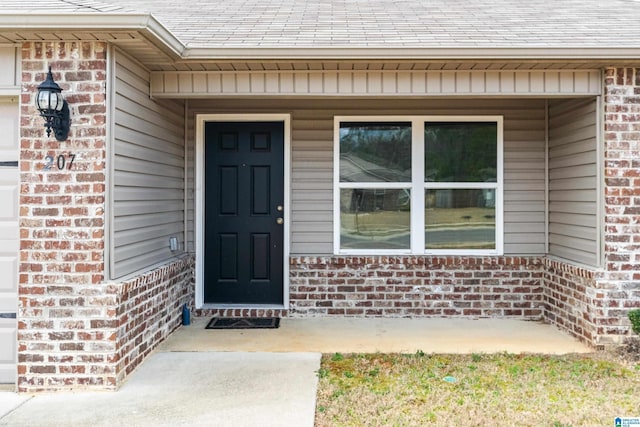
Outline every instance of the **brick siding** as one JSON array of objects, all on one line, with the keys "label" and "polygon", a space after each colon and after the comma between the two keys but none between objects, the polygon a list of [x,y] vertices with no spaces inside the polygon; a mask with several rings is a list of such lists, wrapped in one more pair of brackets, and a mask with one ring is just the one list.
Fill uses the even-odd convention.
[{"label": "brick siding", "polygon": [[544,289],[545,311],[545,319],[551,323],[577,337],[584,342],[591,343],[596,335],[595,316],[593,303],[597,296],[592,293],[595,288],[595,274],[594,270],[579,267],[557,260],[545,259],[545,285]]},{"label": "brick siding", "polygon": [[[102,43],[76,42],[24,43],[22,50],[22,82],[20,146],[20,248],[18,322],[18,390],[22,392],[52,391],[63,389],[115,389],[168,334],[181,324],[181,305],[192,300],[194,256],[186,256],[118,283],[105,283],[106,117],[106,45]],[[49,65],[70,106],[72,122],[69,140],[62,142],[46,136],[42,121],[34,105],[37,87],[45,78]],[[48,156],[53,160],[49,171],[44,168]],[[57,167],[60,156],[64,159],[65,168]],[[69,168],[72,154],[76,157]]]},{"label": "brick siding", "polygon": [[22,392],[31,392],[89,388],[116,389],[153,349],[181,324],[182,305],[194,299],[189,291],[194,283],[194,256],[186,256],[119,283],[80,285],[76,284],[48,286],[46,290],[48,313],[41,313],[39,320],[28,320],[21,315],[20,337],[18,390]]},{"label": "brick siding", "polygon": [[[23,43],[20,145],[20,240],[18,335],[18,387],[20,391],[31,391],[90,386],[109,387],[114,385],[114,372],[107,355],[115,349],[115,337],[105,332],[104,323],[110,316],[109,307],[117,302],[112,287],[104,284],[105,208],[105,168],[106,106],[105,102],[106,60],[106,45],[99,43],[77,42]],[[68,141],[61,142],[46,136],[43,121],[34,105],[38,85],[45,79],[49,64],[70,105],[72,124]],[[61,155],[66,166],[60,170],[57,162]],[[50,170],[45,169],[47,155],[52,159]],[[76,156],[70,169],[71,154]]]},{"label": "brick siding", "polygon": [[354,257],[292,257],[290,263],[290,306],[289,315],[293,317],[334,315],[347,316],[413,317],[420,316],[503,317],[527,319],[542,319],[544,314],[542,259],[535,257],[486,257],[372,256]]},{"label": "brick siding", "polygon": [[[619,343],[629,332],[629,322],[625,316],[630,308],[640,307],[640,283],[634,282],[605,280],[606,272],[595,268],[582,267],[546,257],[385,257],[355,257],[292,257],[290,261],[290,307],[286,314],[291,317],[332,316],[363,317],[497,317],[548,321],[590,345],[603,346]],[[227,314],[242,316],[247,314],[238,310]]]},{"label": "brick siding", "polygon": [[599,298],[596,299],[597,327],[595,342],[605,344],[621,342],[630,332],[630,323],[627,317],[628,311],[633,308],[640,308],[640,68],[610,68],[605,71],[605,125],[604,151],[605,155],[604,174],[604,255],[605,259],[604,274],[598,279],[595,292]]},{"label": "brick siding", "polygon": [[194,255],[188,255],[117,285],[120,304],[115,309],[117,349],[115,360],[118,384],[142,362],[148,354],[182,324],[182,305],[193,301],[193,295],[190,291],[194,283],[195,259]]},{"label": "brick siding", "polygon": [[[21,98],[20,163],[21,174],[20,199],[20,229],[21,247],[20,282],[26,294],[37,294],[38,287],[59,283],[97,284],[104,281],[105,161],[105,131],[106,111],[104,85],[106,74],[106,54],[104,45],[88,43],[25,43],[22,52],[22,73],[23,93]],[[54,77],[63,89],[63,93],[70,104],[72,123],[69,141],[61,142],[46,137],[43,121],[34,105],[38,86],[45,78],[48,64],[52,66]],[[65,169],[58,169],[59,155],[64,159]],[[47,157],[53,160],[50,169],[46,170]],[[83,83],[82,78],[93,82],[91,86]],[[81,51],[85,59],[75,59]],[[71,154],[76,156],[70,168]]]},{"label": "brick siding", "polygon": [[640,280],[640,68],[620,68],[606,70],[605,83],[605,184],[604,188],[605,206],[605,255],[606,269],[611,280]]}]

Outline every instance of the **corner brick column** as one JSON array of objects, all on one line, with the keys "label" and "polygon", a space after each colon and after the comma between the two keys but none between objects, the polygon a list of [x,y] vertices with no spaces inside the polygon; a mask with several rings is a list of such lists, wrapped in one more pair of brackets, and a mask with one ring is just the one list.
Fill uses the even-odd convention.
[{"label": "corner brick column", "polygon": [[620,342],[630,329],[630,323],[626,315],[631,308],[640,308],[640,68],[610,68],[605,71],[605,174],[604,197],[605,271],[602,277],[598,279],[592,297],[599,341],[603,344]]},{"label": "corner brick column", "polygon": [[[105,154],[106,120],[105,86],[106,76],[106,47],[104,43],[86,42],[39,42],[22,44],[21,140],[20,167],[21,171],[20,200],[20,240],[18,339],[18,390],[25,392],[96,386],[107,388],[115,386],[113,355],[116,349],[114,314],[117,297],[114,287],[104,283],[105,205]],[[54,78],[63,89],[63,95],[70,105],[72,124],[68,140],[62,143],[46,135],[42,120],[34,105],[38,85],[44,80],[48,66],[52,66]]]}]

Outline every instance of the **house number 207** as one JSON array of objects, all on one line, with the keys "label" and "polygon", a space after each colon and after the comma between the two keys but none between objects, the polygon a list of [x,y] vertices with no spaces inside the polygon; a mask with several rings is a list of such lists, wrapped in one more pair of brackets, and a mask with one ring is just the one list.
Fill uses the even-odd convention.
[{"label": "house number 207", "polygon": [[62,170],[66,168],[71,170],[73,164],[75,159],[76,155],[72,153],[66,154],[67,155],[62,154],[55,157],[50,155],[46,156],[45,159],[43,170],[47,171],[53,169]]}]

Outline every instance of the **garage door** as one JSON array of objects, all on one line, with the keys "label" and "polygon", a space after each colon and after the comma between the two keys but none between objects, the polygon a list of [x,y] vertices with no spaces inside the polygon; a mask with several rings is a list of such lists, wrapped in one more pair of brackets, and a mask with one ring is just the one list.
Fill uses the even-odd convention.
[{"label": "garage door", "polygon": [[18,258],[19,245],[18,210],[19,200],[18,196],[19,178],[18,158],[19,160],[18,107],[17,98],[7,97],[0,97],[0,383],[14,383],[16,379],[17,333],[16,314],[17,310]]}]

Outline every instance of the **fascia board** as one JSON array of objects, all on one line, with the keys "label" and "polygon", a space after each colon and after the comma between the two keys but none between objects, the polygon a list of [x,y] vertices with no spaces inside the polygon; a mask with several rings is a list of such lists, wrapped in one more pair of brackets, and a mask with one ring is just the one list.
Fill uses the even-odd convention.
[{"label": "fascia board", "polygon": [[33,32],[44,31],[58,32],[69,31],[77,31],[98,32],[107,30],[112,31],[137,31],[144,35],[149,41],[174,57],[182,57],[184,50],[184,44],[178,39],[162,24],[152,14],[124,13],[27,13],[1,13],[0,18],[0,31],[13,31],[17,32],[21,30]]},{"label": "fascia board", "polygon": [[203,48],[186,48],[183,53],[183,59],[194,60],[243,60],[247,59],[284,60],[321,60],[373,60],[377,59],[386,60],[542,60],[627,59],[635,59],[640,60],[640,46],[636,47],[608,47],[596,48],[572,47],[554,48],[550,47],[492,48],[450,48],[446,47],[428,48],[337,48],[330,47],[320,48],[309,47],[275,48],[255,48],[235,47],[211,49]]}]

